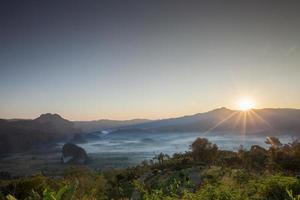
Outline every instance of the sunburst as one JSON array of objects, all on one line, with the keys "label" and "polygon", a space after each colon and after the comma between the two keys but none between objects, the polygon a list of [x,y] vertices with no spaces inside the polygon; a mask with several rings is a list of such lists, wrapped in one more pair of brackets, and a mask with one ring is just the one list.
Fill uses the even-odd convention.
[{"label": "sunburst", "polygon": [[241,129],[240,131],[241,137],[244,141],[245,140],[247,133],[247,124],[251,123],[250,124],[250,125],[259,122],[265,124],[266,127],[271,130],[274,131],[279,132],[273,127],[265,120],[255,111],[255,105],[254,101],[249,98],[243,98],[238,101],[238,107],[240,111],[236,111],[226,116],[218,122],[213,126],[203,133],[204,136],[221,125],[229,120],[236,115],[235,120],[233,126],[235,127],[239,124],[241,125]]},{"label": "sunburst", "polygon": [[253,109],[255,106],[254,102],[250,99],[248,98],[244,98],[240,100],[239,100],[238,104],[238,108],[243,111],[247,111]]}]

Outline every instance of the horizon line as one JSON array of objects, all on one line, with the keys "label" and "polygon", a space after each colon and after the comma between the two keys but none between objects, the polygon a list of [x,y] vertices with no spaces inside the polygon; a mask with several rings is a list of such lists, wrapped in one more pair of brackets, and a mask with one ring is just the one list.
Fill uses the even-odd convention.
[{"label": "horizon line", "polygon": [[139,117],[135,117],[126,119],[122,119],[104,118],[93,119],[79,120],[75,120],[67,117],[63,117],[66,116],[57,112],[51,113],[53,112],[48,112],[42,113],[35,117],[31,118],[20,118],[16,117],[12,118],[4,118],[0,117],[0,120],[33,120],[39,117],[44,114],[56,114],[65,119],[69,121],[75,122],[93,121],[109,120],[110,121],[124,121],[143,120],[156,121],[161,120],[178,118],[183,117],[193,116],[194,115],[208,113],[217,110],[221,109],[225,109],[233,111],[242,112],[247,112],[250,110],[254,110],[273,109],[283,109],[300,110],[300,108],[282,107],[272,107],[256,108],[252,108],[247,111],[245,111],[238,109],[234,109],[223,106],[214,109],[206,110],[208,111],[199,112],[192,114],[179,115],[171,117],[161,118],[156,118],[150,119],[152,118]]}]

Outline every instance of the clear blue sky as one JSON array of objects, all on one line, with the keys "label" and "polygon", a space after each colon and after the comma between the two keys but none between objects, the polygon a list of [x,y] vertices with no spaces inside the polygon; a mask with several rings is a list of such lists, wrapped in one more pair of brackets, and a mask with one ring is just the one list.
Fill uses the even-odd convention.
[{"label": "clear blue sky", "polygon": [[146,118],[156,119],[196,113],[224,106],[235,109],[238,99],[245,97],[251,98],[257,107],[283,107],[300,108],[300,3],[296,1],[167,1],[29,1],[0,1],[0,118],[33,118],[44,112],[58,113],[66,118],[74,120],[82,120],[108,118],[113,119]]}]

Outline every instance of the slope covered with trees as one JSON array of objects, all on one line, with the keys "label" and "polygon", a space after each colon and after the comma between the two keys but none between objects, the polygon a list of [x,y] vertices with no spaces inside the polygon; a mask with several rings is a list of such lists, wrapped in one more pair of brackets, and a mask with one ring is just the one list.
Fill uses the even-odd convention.
[{"label": "slope covered with trees", "polygon": [[191,146],[191,150],[181,154],[175,154],[171,157],[162,153],[156,156],[151,161],[146,161],[135,167],[124,169],[114,169],[102,171],[95,171],[82,166],[70,166],[61,177],[53,178],[38,174],[31,177],[11,180],[4,180],[0,182],[1,199],[41,199],[45,200],[52,199],[135,199],[170,199],[229,200],[294,200],[299,199],[300,191],[300,181],[297,173],[300,169],[300,141],[295,141],[288,144],[281,144],[277,138],[271,137],[266,139],[266,143],[271,146],[267,149],[255,145],[248,149],[241,147],[238,152],[220,150],[217,146],[211,143],[205,138],[197,138]]}]

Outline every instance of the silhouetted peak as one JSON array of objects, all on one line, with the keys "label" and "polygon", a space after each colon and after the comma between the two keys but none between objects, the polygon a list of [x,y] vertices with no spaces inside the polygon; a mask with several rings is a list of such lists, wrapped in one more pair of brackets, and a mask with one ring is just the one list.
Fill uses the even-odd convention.
[{"label": "silhouetted peak", "polygon": [[209,111],[210,112],[231,112],[233,111],[225,107],[220,107],[222,108],[213,109],[215,110]]},{"label": "silhouetted peak", "polygon": [[55,113],[54,114],[50,113],[44,113],[46,114],[41,114],[39,118],[63,118],[61,116]]},{"label": "silhouetted peak", "polygon": [[225,107],[220,107],[222,108],[218,108],[215,110],[231,110]]},{"label": "silhouetted peak", "polygon": [[60,121],[62,120],[67,121],[64,119],[59,115],[57,114],[47,113],[45,114],[41,114],[38,118],[34,119],[39,122],[43,122],[56,121]]}]

